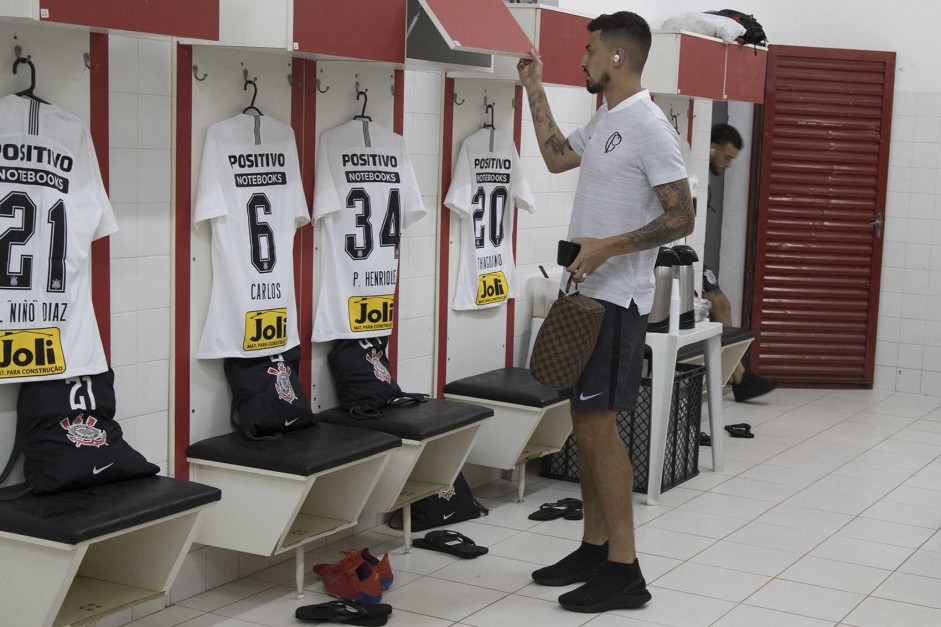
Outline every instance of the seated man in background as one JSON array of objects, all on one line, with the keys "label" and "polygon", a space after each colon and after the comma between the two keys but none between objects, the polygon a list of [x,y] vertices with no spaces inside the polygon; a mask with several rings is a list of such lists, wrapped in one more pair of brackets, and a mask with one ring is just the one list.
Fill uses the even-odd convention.
[{"label": "seated man in background", "polygon": [[[714,175],[721,175],[729,168],[743,146],[742,137],[735,128],[727,124],[718,124],[712,127],[710,154],[710,172]],[[777,387],[776,381],[760,377],[746,370],[740,362],[733,372],[731,378],[733,394],[736,401],[741,402],[766,394]],[[714,272],[704,264],[703,273],[702,296],[711,303],[710,319],[715,322],[719,322],[726,326],[733,326],[729,300],[719,287],[718,278]]]}]

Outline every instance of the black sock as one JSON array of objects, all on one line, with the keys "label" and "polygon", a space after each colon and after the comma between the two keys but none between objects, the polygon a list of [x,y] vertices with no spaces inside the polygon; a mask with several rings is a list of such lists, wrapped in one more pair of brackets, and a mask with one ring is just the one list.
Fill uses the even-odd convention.
[{"label": "black sock", "polygon": [[630,563],[607,561],[603,569],[604,575],[619,580],[631,580],[636,579],[640,573],[639,563],[635,558],[635,562]]}]

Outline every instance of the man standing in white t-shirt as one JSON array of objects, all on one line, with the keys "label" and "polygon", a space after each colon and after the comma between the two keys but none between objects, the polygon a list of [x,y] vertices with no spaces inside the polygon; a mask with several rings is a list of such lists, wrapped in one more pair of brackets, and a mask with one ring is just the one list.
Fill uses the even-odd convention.
[{"label": "man standing in white t-shirt", "polygon": [[606,101],[589,123],[565,138],[553,119],[541,81],[543,65],[536,50],[518,65],[521,82],[527,91],[540,150],[550,172],[562,172],[581,166],[568,237],[582,248],[568,269],[582,292],[605,305],[605,318],[596,348],[572,395],[572,418],[579,449],[579,469],[584,505],[584,532],[582,546],[558,562],[532,573],[537,584],[559,586],[586,581],[584,585],[558,597],[563,608],[586,613],[643,606],[651,598],[636,558],[632,509],[632,468],[615,423],[616,412],[634,409],[639,388],[647,318],[653,299],[653,268],[658,247],[691,234],[694,224],[694,210],[677,133],[640,83],[651,40],[649,27],[642,17],[626,11],[600,16],[588,24],[589,35],[581,63],[589,93],[604,94]]}]

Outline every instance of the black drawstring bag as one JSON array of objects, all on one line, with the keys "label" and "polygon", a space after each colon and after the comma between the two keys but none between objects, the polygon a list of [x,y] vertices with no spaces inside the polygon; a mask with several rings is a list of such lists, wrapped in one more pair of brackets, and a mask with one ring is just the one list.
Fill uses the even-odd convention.
[{"label": "black drawstring bag", "polygon": [[[478,518],[489,514],[489,510],[479,503],[473,495],[462,473],[455,478],[453,489],[447,489],[415,502],[411,506],[411,529],[416,532]],[[393,529],[399,530],[403,529],[403,511],[399,509],[392,513],[387,524]]]},{"label": "black drawstring bag", "polygon": [[383,408],[400,406],[405,404],[426,401],[429,395],[403,392],[390,373],[387,353],[388,337],[383,337],[338,340],[328,355],[328,362],[335,384],[340,405],[353,417],[359,419],[368,419],[384,415]]},{"label": "black drawstring bag", "polygon": [[24,475],[32,493],[37,495],[68,491],[157,474],[160,468],[149,462],[124,440],[120,424],[114,420],[115,412],[114,373],[110,369],[104,373],[50,381],[23,383],[20,389],[17,406],[17,429],[24,460]]},{"label": "black drawstring bag", "polygon": [[232,393],[231,420],[237,431],[246,437],[254,440],[278,437],[280,433],[313,426],[316,421],[297,374],[300,360],[300,347],[295,347],[281,354],[256,358],[225,358],[224,369]]}]

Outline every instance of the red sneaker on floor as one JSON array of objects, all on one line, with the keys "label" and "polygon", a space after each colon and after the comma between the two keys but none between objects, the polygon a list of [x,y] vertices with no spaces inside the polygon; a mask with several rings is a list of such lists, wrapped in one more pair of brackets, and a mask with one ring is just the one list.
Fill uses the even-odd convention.
[{"label": "red sneaker on floor", "polygon": [[374,570],[365,562],[361,562],[358,566],[332,571],[322,576],[324,588],[328,595],[350,599],[366,604],[380,603],[382,596],[382,590],[378,572]]},{"label": "red sneaker on floor", "polygon": [[382,589],[387,590],[393,582],[394,576],[389,559],[388,552],[380,561],[370,553],[367,547],[360,551],[352,550],[345,550],[341,552],[342,558],[339,562],[331,564],[322,563],[314,565],[313,571],[322,577],[332,572],[336,572],[340,570],[354,568],[365,561],[373,570],[378,572]]}]

